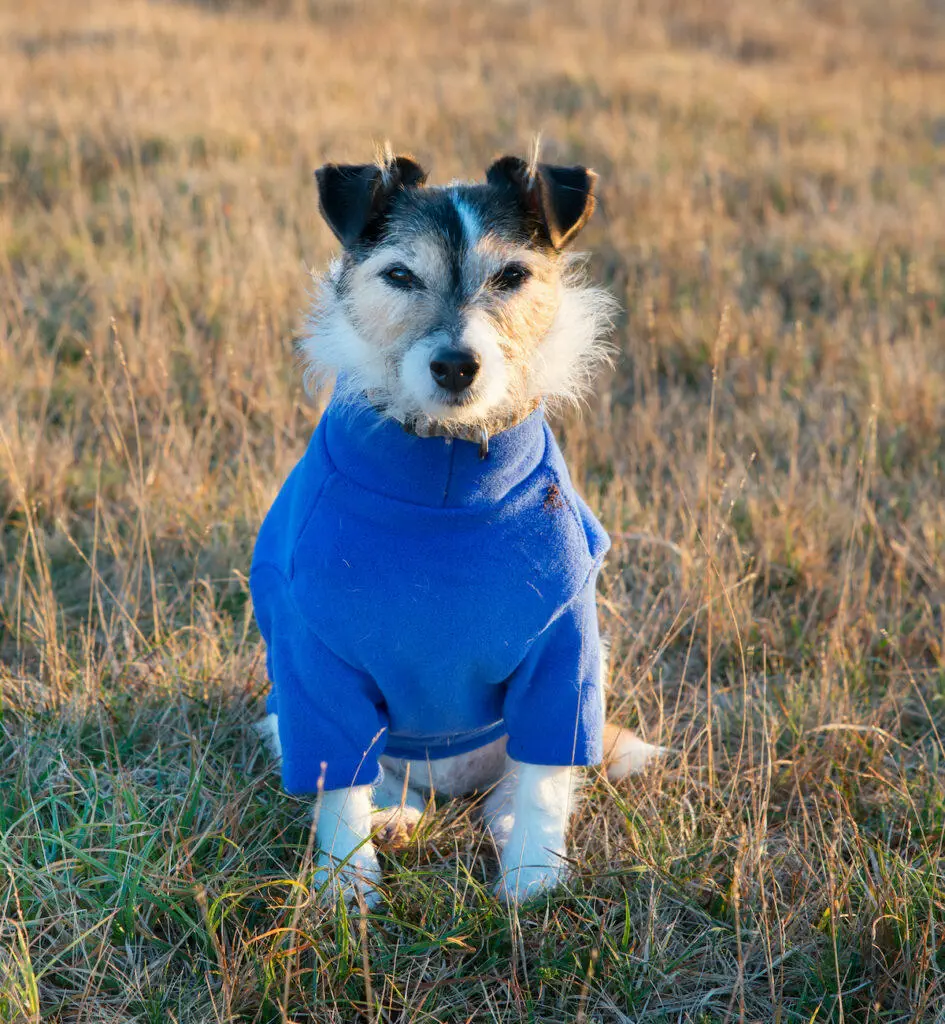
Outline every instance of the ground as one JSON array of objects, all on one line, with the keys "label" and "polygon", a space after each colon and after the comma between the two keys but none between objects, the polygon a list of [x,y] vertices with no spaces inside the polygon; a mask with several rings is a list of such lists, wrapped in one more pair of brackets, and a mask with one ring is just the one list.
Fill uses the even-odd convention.
[{"label": "ground", "polygon": [[[556,0],[214,3],[2,1],[0,25],[0,1020],[14,1022],[628,1022],[934,1022],[945,1017],[945,10],[937,0]],[[369,917],[319,905],[310,888],[309,806],[286,796],[252,729],[266,684],[245,581],[255,528],[312,430],[322,398],[306,401],[293,348],[312,268],[324,267],[334,243],[318,216],[311,171],[326,159],[364,161],[385,138],[430,165],[435,182],[478,175],[496,154],[525,151],[540,129],[547,159],[588,163],[600,173],[602,204],[585,240],[592,274],[620,299],[616,360],[584,406],[555,419],[575,480],[615,540],[601,580],[601,624],[613,643],[611,715],[673,751],[661,766],[614,788],[596,777],[574,834],[570,887],[516,913],[489,895],[496,860],[462,804],[443,806],[386,866],[389,900]]]}]

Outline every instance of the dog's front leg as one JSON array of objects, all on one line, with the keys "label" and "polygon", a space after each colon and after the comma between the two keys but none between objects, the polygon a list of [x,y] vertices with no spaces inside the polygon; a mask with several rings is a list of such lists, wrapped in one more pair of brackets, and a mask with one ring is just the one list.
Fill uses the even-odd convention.
[{"label": "dog's front leg", "polygon": [[501,852],[502,876],[497,886],[497,894],[511,902],[522,902],[558,884],[562,879],[566,866],[564,858],[566,832],[576,790],[578,771],[572,767],[543,766],[512,762],[515,767],[511,805],[513,820]]},{"label": "dog's front leg", "polygon": [[317,815],[316,838],[319,850],[316,884],[329,883],[325,893],[332,902],[339,893],[351,904],[356,898],[356,890],[360,890],[369,906],[373,906],[380,898],[376,885],[380,880],[381,874],[376,853],[371,839],[373,806],[371,786],[357,786],[349,788],[323,792],[316,809]]}]

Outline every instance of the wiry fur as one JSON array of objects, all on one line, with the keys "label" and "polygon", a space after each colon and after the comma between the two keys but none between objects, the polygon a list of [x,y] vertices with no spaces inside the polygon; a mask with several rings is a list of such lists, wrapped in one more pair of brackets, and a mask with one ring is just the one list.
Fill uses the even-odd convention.
[{"label": "wiry fur", "polygon": [[577,403],[591,388],[595,374],[611,358],[613,349],[609,340],[618,306],[616,300],[603,288],[586,284],[582,257],[569,256],[563,273],[559,304],[552,325],[536,350],[532,361],[528,396],[543,400],[548,406]]}]

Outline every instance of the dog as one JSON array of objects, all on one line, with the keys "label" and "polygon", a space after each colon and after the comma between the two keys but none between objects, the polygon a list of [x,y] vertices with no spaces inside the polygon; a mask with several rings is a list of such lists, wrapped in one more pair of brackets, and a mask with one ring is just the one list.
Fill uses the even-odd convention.
[{"label": "dog", "polygon": [[431,186],[417,161],[388,152],[372,164],[323,166],[316,173],[320,211],[343,249],[318,284],[303,348],[310,383],[335,378],[334,392],[304,456],[292,472],[260,529],[249,580],[272,687],[262,728],[280,761],[287,792],[317,796],[319,870],[346,896],[378,900],[381,874],[373,839],[411,831],[431,795],[484,794],[484,821],[500,852],[499,896],[517,903],[559,884],[565,871],[566,829],[576,800],[581,766],[605,763],[611,780],[637,770],[663,751],[604,721],[605,652],[598,636],[595,582],[610,540],[574,488],[544,414],[549,407],[579,398],[606,353],[615,305],[607,291],[590,285],[568,247],[594,212],[596,174],[583,166],[558,166],[506,155],[489,166],[485,182]]}]

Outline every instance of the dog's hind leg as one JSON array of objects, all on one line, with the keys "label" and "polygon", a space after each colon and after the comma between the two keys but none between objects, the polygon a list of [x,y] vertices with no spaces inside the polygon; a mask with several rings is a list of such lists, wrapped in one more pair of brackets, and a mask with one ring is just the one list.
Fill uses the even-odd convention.
[{"label": "dog's hind leg", "polygon": [[281,762],[282,756],[282,749],[278,729],[278,714],[270,713],[252,726],[272,756],[276,761]]},{"label": "dog's hind leg", "polygon": [[[381,761],[384,768],[384,777],[374,788],[373,792],[375,808],[380,809],[407,807],[421,812],[425,809],[426,801],[419,786],[414,786],[414,779],[405,779],[404,773],[393,767],[395,759],[383,757]],[[395,763],[401,766],[405,763],[400,761]]]},{"label": "dog's hind leg", "polygon": [[485,792],[501,781],[506,765],[506,737],[502,737],[484,746],[460,755],[428,761],[406,760],[384,756],[380,760],[385,772],[384,778],[375,790],[375,803],[378,808],[374,817],[375,829],[380,829],[379,842],[389,841],[393,846],[403,845],[430,800],[436,795],[443,797],[458,797]]},{"label": "dog's hind leg", "polygon": [[407,843],[420,820],[426,807],[426,801],[420,790],[408,784],[412,781],[406,774],[405,762],[391,758],[381,758],[385,773],[382,779],[373,789],[373,801],[375,809],[372,815],[372,831],[379,846],[395,849]]}]

